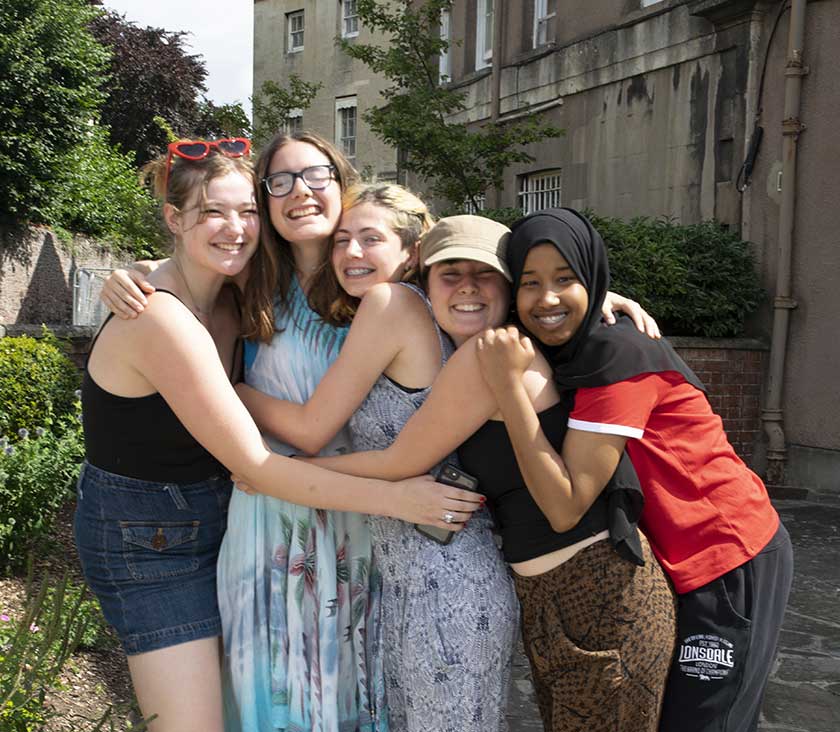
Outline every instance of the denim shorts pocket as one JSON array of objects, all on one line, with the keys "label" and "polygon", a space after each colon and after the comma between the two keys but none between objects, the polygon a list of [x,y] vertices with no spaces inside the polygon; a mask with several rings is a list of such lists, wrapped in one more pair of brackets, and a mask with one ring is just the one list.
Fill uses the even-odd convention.
[{"label": "denim shorts pocket", "polygon": [[196,571],[200,565],[196,552],[200,521],[174,522],[142,522],[120,521],[119,525],[122,533],[124,558],[129,572],[134,579],[140,581],[152,581],[189,574]]}]

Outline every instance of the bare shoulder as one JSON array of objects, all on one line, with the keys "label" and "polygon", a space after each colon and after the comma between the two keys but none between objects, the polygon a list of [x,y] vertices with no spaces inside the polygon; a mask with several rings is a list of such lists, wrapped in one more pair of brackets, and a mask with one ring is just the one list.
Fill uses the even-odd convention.
[{"label": "bare shoulder", "polygon": [[554,382],[552,370],[550,365],[543,354],[537,348],[535,358],[528,370],[523,375],[523,384],[535,408],[539,412],[559,402],[559,393]]},{"label": "bare shoulder", "polygon": [[357,317],[374,315],[392,322],[420,314],[429,318],[428,308],[421,296],[410,288],[394,283],[385,282],[374,285],[365,293],[358,311]]}]

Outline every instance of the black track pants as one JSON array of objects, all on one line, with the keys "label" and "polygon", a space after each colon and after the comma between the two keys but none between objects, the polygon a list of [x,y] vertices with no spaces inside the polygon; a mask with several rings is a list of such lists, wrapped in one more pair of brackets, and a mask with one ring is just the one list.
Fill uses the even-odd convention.
[{"label": "black track pants", "polygon": [[792,581],[793,567],[792,545],[786,530],[782,524],[764,549],[753,559],[696,590],[678,596],[678,642],[667,684],[659,732],[754,732],[757,728],[763,695],[776,651],[777,642]]}]

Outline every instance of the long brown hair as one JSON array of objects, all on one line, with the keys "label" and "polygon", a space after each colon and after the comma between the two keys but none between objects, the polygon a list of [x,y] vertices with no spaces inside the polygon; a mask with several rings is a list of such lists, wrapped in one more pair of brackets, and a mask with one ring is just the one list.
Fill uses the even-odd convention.
[{"label": "long brown hair", "polygon": [[[369,203],[382,208],[389,213],[389,227],[400,239],[403,251],[414,248],[420,239],[435,223],[425,203],[409,190],[396,184],[373,183],[353,185],[346,190],[342,198],[342,211],[345,212],[361,204]],[[313,283],[313,287],[318,286],[330,303],[324,320],[332,325],[343,326],[351,322],[359,306],[360,299],[352,296],[341,287],[331,264],[331,255],[335,244],[332,238],[328,252],[326,266],[319,268],[318,281]],[[412,268],[404,273],[401,281],[415,281],[417,272]]]},{"label": "long brown hair", "polygon": [[[342,191],[357,180],[358,174],[348,160],[333,144],[314,132],[302,131],[290,134],[278,133],[262,150],[256,164],[257,186],[257,202],[260,220],[261,257],[254,255],[249,283],[254,282],[252,297],[246,295],[242,313],[243,332],[246,338],[269,343],[275,332],[274,307],[276,297],[284,307],[288,299],[296,269],[291,245],[276,230],[272,224],[269,209],[269,196],[262,181],[268,175],[271,162],[276,152],[284,146],[294,141],[307,143],[321,151],[336,168],[337,182]],[[318,277],[323,270],[329,268],[329,258],[325,259],[313,277],[308,297],[310,307],[324,318],[332,301],[326,297],[319,286]]]}]

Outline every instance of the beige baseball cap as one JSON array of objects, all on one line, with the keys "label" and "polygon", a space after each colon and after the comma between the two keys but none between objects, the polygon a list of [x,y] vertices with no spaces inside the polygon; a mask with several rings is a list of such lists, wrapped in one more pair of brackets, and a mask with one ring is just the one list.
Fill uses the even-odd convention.
[{"label": "beige baseball cap", "polygon": [[422,269],[438,262],[450,260],[472,260],[488,264],[501,273],[508,281],[512,279],[505,261],[506,251],[510,230],[502,224],[484,217],[472,215],[458,215],[440,219],[420,240],[420,261]]}]

